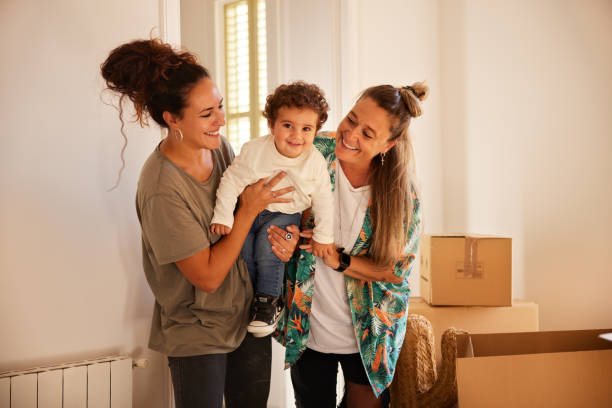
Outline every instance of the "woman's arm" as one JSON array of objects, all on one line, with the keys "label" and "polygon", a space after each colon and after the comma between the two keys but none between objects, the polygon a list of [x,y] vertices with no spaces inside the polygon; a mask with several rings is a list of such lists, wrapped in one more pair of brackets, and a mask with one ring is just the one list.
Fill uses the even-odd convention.
[{"label": "woman's arm", "polygon": [[[395,264],[383,267],[375,265],[368,257],[360,256],[351,256],[351,261],[350,266],[343,272],[347,275],[356,278],[369,281],[379,281],[388,282],[396,284],[401,283],[409,274],[412,269],[418,248],[418,244],[421,230],[421,215],[420,202],[414,198],[413,212],[408,230],[407,240],[403,257]],[[324,262],[329,266],[335,270],[340,264],[340,254],[336,253],[324,258]],[[401,276],[396,275],[397,271]]]},{"label": "woman's arm", "polygon": [[[369,258],[362,256],[351,256],[350,266],[342,272],[346,275],[355,278],[368,281],[382,281],[397,284],[402,282],[404,278],[394,274],[395,265],[384,267],[376,266]],[[337,269],[340,265],[340,253],[335,251],[327,255],[322,258],[326,265],[333,269]],[[305,230],[300,233],[300,236],[308,239],[312,239],[312,230]],[[309,243],[300,245],[300,248],[312,253],[312,241]]]},{"label": "woman's arm", "polygon": [[195,286],[206,292],[212,293],[220,286],[239,254],[245,239],[256,216],[271,203],[286,203],[292,200],[278,197],[294,190],[293,186],[274,191],[271,190],[286,174],[281,172],[267,183],[262,179],[245,189],[241,195],[239,208],[235,216],[234,226],[230,234],[226,235],[215,244],[185,259],[175,263],[189,281]]},{"label": "woman's arm", "polygon": [[[379,281],[397,284],[401,283],[404,279],[394,273],[395,269],[395,265],[385,266],[383,267],[375,265],[369,258],[362,256],[350,256],[350,266],[342,272],[348,276],[359,279],[369,281]],[[323,260],[331,269],[337,269],[340,265],[340,253],[336,252],[337,253],[324,257]]]}]

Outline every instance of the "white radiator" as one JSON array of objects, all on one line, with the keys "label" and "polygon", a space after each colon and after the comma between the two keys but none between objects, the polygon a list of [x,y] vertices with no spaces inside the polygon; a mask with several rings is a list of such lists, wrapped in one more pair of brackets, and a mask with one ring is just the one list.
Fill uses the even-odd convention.
[{"label": "white radiator", "polygon": [[0,408],[132,408],[132,359],[124,356],[119,356],[79,362],[15,372],[8,372],[0,374]]}]

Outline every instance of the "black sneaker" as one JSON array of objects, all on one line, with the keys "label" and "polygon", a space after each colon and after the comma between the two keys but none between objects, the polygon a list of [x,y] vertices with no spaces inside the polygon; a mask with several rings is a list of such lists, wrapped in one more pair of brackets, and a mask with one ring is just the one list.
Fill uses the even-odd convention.
[{"label": "black sneaker", "polygon": [[280,316],[283,306],[279,299],[270,295],[257,293],[252,304],[251,320],[247,328],[248,332],[252,333],[254,337],[263,337],[272,333]]}]

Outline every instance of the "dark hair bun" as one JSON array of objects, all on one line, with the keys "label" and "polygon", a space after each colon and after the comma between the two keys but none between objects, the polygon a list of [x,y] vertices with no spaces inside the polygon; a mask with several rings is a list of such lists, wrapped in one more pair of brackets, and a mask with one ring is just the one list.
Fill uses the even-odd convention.
[{"label": "dark hair bun", "polygon": [[108,88],[121,94],[122,98],[126,96],[133,102],[136,112],[136,116],[141,125],[146,124],[146,112],[162,127],[167,127],[162,117],[164,109],[177,114],[184,108],[185,92],[191,89],[200,78],[209,76],[205,68],[199,65],[195,56],[188,52],[175,52],[170,45],[162,42],[158,39],[138,40],[127,43],[115,48],[101,66],[101,73]]},{"label": "dark hair bun", "polygon": [[119,183],[125,164],[123,154],[127,145],[127,138],[124,131],[123,108],[124,97],[128,97],[134,106],[136,119],[142,126],[147,125],[147,115],[162,127],[168,127],[163,117],[165,111],[179,115],[187,105],[188,95],[192,88],[201,80],[209,76],[207,70],[198,63],[196,57],[188,52],[175,52],[171,46],[156,39],[151,40],[138,40],[126,43],[112,50],[107,58],[101,66],[101,74],[110,90],[117,92],[121,95],[118,108],[121,125],[121,133],[124,139],[124,145],[121,152],[122,165],[115,186]]}]

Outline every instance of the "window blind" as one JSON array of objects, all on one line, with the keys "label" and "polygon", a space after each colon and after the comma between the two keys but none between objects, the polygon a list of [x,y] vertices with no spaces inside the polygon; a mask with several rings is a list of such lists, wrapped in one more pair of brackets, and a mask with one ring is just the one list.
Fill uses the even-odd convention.
[{"label": "window blind", "polygon": [[242,144],[251,139],[267,133],[267,123],[261,114],[264,107],[267,94],[267,57],[265,0],[241,0],[228,3],[224,7],[225,27],[226,69],[226,135],[235,150],[239,151]]}]

